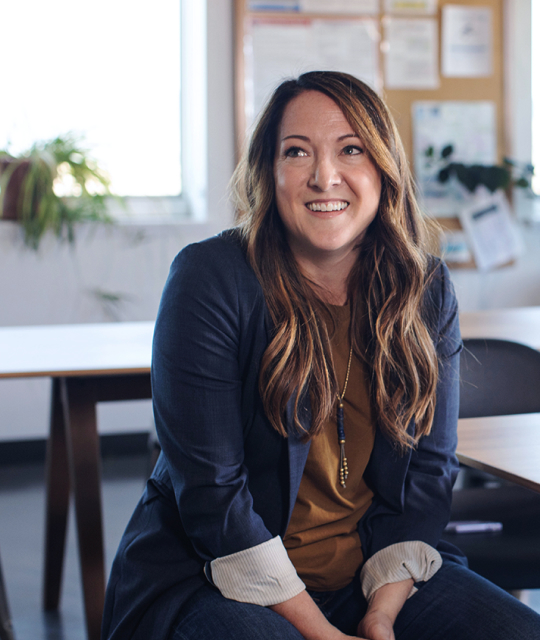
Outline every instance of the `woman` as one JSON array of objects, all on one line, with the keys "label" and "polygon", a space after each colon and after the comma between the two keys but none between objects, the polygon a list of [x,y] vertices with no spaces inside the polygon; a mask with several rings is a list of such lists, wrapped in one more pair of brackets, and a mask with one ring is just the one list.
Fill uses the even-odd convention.
[{"label": "woman", "polygon": [[104,618],[104,638],[193,640],[266,638],[324,640],[362,637],[371,640],[540,638],[540,619],[532,611],[468,570],[459,551],[438,539],[448,519],[452,487],[458,466],[455,458],[460,340],[456,302],[445,266],[428,256],[424,247],[425,225],[414,198],[410,174],[395,126],[384,104],[365,84],[346,74],[314,71],[279,86],[257,124],[247,155],[235,173],[238,228],[183,250],[173,263],[156,323],[152,377],[156,425],[163,452],[123,538],[111,573]]}]

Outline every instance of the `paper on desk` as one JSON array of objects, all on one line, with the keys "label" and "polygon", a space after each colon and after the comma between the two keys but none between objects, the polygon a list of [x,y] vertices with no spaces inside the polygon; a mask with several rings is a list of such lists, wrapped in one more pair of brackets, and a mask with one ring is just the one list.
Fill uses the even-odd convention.
[{"label": "paper on desk", "polygon": [[436,13],[438,4],[438,0],[385,0],[385,11],[388,13],[401,13],[428,14],[432,15]]},{"label": "paper on desk", "polygon": [[379,10],[379,0],[330,0],[300,0],[301,10],[305,12],[320,13],[344,14],[357,15],[378,14]]},{"label": "paper on desk", "polygon": [[492,9],[488,7],[468,7],[460,5],[445,5],[442,10],[442,75],[450,77],[480,77],[491,76],[493,72],[493,64]]},{"label": "paper on desk", "polygon": [[413,19],[384,17],[384,24],[385,41],[384,45],[385,55],[385,86],[390,89],[434,89],[439,86],[438,65],[438,59],[437,24],[435,19],[428,18],[422,19]]},{"label": "paper on desk", "polygon": [[517,258],[523,250],[518,233],[512,218],[507,200],[502,191],[491,194],[484,188],[479,187],[471,204],[461,209],[460,214],[460,220],[464,230],[467,234],[477,267],[482,271],[486,271],[509,262]]},{"label": "paper on desk", "polygon": [[297,76],[301,73],[316,69],[338,70],[350,73],[363,80],[375,89],[379,89],[380,77],[378,62],[378,48],[380,37],[377,23],[373,18],[347,20],[303,20],[287,21],[254,19],[245,41],[246,63],[246,119],[249,126],[276,86],[285,78]]}]

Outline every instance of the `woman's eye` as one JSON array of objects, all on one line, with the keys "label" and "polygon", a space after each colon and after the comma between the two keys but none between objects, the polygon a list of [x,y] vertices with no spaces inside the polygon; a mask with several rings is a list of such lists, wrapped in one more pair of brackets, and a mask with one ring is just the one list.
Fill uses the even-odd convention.
[{"label": "woman's eye", "polygon": [[361,147],[353,145],[347,145],[343,150],[344,155],[357,155],[363,153],[363,149]]},{"label": "woman's eye", "polygon": [[357,146],[351,145],[347,145],[343,150],[344,155],[357,155],[363,153],[363,149]]},{"label": "woman's eye", "polygon": [[302,149],[298,147],[291,147],[285,151],[285,152],[284,156],[293,158],[300,157],[306,157],[307,153]]}]

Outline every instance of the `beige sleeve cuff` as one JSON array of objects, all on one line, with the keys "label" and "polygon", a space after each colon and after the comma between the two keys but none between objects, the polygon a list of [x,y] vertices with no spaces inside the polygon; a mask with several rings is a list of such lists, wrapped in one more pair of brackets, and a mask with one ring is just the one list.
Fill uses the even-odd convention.
[{"label": "beige sleeve cuff", "polygon": [[[365,599],[369,602],[376,590],[388,583],[393,583],[412,578],[415,583],[427,581],[438,571],[442,564],[442,558],[436,549],[421,541],[408,541],[391,545],[379,551],[366,561],[361,571],[360,578]],[[418,590],[413,586],[408,597],[410,597]]]},{"label": "beige sleeve cuff", "polygon": [[238,601],[266,606],[277,604],[285,601],[297,595],[306,588],[300,579],[289,557],[280,537],[277,537],[255,546],[233,554],[215,559],[210,564],[213,583],[226,598]]}]

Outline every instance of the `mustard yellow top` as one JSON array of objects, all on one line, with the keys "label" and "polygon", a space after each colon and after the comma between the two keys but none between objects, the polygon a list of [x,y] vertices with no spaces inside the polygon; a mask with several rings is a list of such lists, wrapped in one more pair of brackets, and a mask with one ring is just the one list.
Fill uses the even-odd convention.
[{"label": "mustard yellow top", "polygon": [[[348,460],[349,474],[345,488],[340,486],[338,473],[340,456],[335,409],[321,433],[313,438],[293,512],[284,540],[284,545],[300,577],[309,589],[322,591],[339,589],[349,584],[363,560],[361,545],[357,529],[357,523],[370,505],[373,495],[362,478],[372,451],[375,433],[371,418],[366,372],[362,361],[353,355],[348,384],[344,400],[344,426],[346,442],[345,451]],[[349,332],[350,318],[350,306],[333,307],[336,320],[336,330],[330,341],[337,379],[341,394],[345,380],[350,348]]]}]

